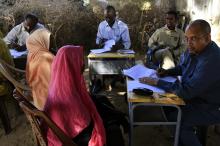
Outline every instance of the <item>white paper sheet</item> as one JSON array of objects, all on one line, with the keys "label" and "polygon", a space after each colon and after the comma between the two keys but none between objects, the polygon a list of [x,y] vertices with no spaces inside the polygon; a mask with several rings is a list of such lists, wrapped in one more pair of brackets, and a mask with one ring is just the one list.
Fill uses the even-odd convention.
[{"label": "white paper sheet", "polygon": [[104,43],[105,44],[103,48],[99,49],[96,49],[90,50],[92,53],[97,54],[103,53],[111,50],[112,46],[115,45],[115,40],[109,40]]},{"label": "white paper sheet", "polygon": [[10,53],[13,57],[13,58],[17,58],[28,53],[27,50],[23,51],[18,51],[13,49],[9,49]]},{"label": "white paper sheet", "polygon": [[132,78],[135,80],[139,80],[137,79],[144,77],[149,77],[158,78],[165,81],[170,82],[175,82],[176,80],[176,78],[168,76],[168,77],[159,78],[156,74],[156,70],[150,69],[144,66],[144,65],[139,64],[137,65],[136,65],[132,67],[129,69],[123,70],[123,74]]},{"label": "white paper sheet", "polygon": [[146,88],[152,90],[152,91],[157,93],[164,94],[165,92],[163,89],[153,86],[145,84],[140,83],[138,80],[134,80],[132,81],[128,81],[127,84],[128,91],[132,91],[133,89],[142,88]]},{"label": "white paper sheet", "polygon": [[107,49],[107,50],[112,48],[113,45],[115,45],[115,40],[109,40],[104,43],[105,44],[103,49]]},{"label": "white paper sheet", "polygon": [[117,51],[118,53],[127,54],[132,54],[136,53],[132,50],[128,49],[121,49]]},{"label": "white paper sheet", "polygon": [[89,51],[93,52],[91,53],[98,54],[103,53],[111,50],[109,49],[94,49]]}]

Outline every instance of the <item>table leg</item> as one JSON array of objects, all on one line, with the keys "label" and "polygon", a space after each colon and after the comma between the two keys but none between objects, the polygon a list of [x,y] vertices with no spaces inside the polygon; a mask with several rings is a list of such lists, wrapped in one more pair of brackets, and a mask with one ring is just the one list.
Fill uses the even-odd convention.
[{"label": "table leg", "polygon": [[181,118],[182,114],[181,110],[179,106],[174,106],[177,108],[178,112],[177,116],[176,129],[175,133],[174,146],[178,146],[179,140],[179,135],[181,122]]},{"label": "table leg", "polygon": [[133,120],[133,114],[132,103],[129,102],[128,104],[129,108],[129,118],[130,126],[129,139],[129,146],[132,146],[133,144],[133,129],[134,131],[133,126],[133,122],[134,118]]}]

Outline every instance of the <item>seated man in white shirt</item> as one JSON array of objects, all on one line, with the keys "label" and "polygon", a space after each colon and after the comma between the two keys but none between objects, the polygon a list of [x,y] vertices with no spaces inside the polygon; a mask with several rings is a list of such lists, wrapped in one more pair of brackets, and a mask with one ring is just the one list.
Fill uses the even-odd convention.
[{"label": "seated man in white shirt", "polygon": [[116,11],[114,7],[112,6],[107,6],[105,10],[105,20],[100,23],[98,29],[96,41],[96,44],[100,46],[98,47],[103,47],[104,43],[109,40],[113,40],[115,41],[115,45],[112,47],[112,51],[115,51],[119,49],[129,49],[131,45],[130,39],[129,32],[127,25],[123,22],[117,19],[116,18]]},{"label": "seated man in white shirt", "polygon": [[26,40],[30,33],[31,33],[37,29],[45,27],[42,24],[38,23],[38,17],[32,14],[27,14],[24,19],[24,21],[20,24],[14,27],[3,39],[10,49],[16,49],[12,52],[21,51],[25,51],[26,49]]},{"label": "seated man in white shirt", "polygon": [[[128,27],[125,23],[120,20],[119,21],[116,17],[116,11],[114,7],[112,6],[107,6],[104,12],[105,16],[105,20],[100,23],[98,29],[96,41],[96,44],[101,48],[104,46],[107,41],[113,40],[115,43],[116,44],[111,47],[111,52],[114,52],[118,50],[125,49],[129,49],[131,45],[131,44]],[[123,81],[124,79],[120,76],[110,75],[110,78],[113,78],[111,82],[111,87],[115,86],[116,81]],[[92,91],[95,90],[96,90],[95,84],[97,84],[95,80],[94,83],[94,87],[92,87]],[[107,76],[108,75],[104,75],[103,78],[103,82],[105,85],[105,80]]]},{"label": "seated man in white shirt", "polygon": [[26,40],[30,33],[34,32],[36,30],[44,27],[42,24],[38,23],[38,17],[33,14],[28,14],[24,17],[24,21],[20,24],[16,26],[5,36],[3,40],[7,44],[9,49],[10,49],[10,53],[14,59],[15,67],[22,69],[25,69],[26,63],[26,57],[27,53],[26,44]]}]

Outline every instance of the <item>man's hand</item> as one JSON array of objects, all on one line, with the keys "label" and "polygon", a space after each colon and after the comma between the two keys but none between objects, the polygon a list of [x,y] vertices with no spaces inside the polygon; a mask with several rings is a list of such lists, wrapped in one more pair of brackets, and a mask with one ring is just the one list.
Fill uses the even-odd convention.
[{"label": "man's hand", "polygon": [[121,42],[122,41],[117,42],[116,44],[112,46],[111,50],[112,52],[116,52],[117,50],[124,49],[124,46]]},{"label": "man's hand", "polygon": [[159,79],[148,77],[142,77],[144,78],[140,78],[139,81],[144,84],[148,84],[151,85],[156,86],[159,80]]},{"label": "man's hand", "polygon": [[96,44],[96,47],[99,48],[103,48],[105,45],[105,41],[106,43],[107,39],[102,38],[104,39],[100,39],[99,44]]},{"label": "man's hand", "polygon": [[13,48],[18,51],[22,51],[26,50],[26,46],[24,45],[25,46],[21,46],[16,43],[11,43],[10,48]]},{"label": "man's hand", "polygon": [[105,46],[105,42],[109,40],[104,38],[102,39],[101,40],[99,46],[101,48],[103,48]]},{"label": "man's hand", "polygon": [[168,71],[162,68],[158,68],[157,71],[157,75],[160,77],[164,77],[168,75],[167,72]]},{"label": "man's hand", "polygon": [[16,51],[18,47],[19,49],[20,45],[16,44],[18,43],[12,42],[10,45],[10,47],[16,49]]}]

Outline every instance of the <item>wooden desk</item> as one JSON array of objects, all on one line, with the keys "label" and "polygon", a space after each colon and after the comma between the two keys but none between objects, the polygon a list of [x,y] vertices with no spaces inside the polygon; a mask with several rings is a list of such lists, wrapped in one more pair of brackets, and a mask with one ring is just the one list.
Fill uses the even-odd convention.
[{"label": "wooden desk", "polygon": [[129,54],[111,53],[106,53],[96,54],[90,53],[88,56],[88,60],[89,72],[90,82],[93,78],[93,75],[118,75],[122,74],[122,70],[125,69],[127,69],[135,65],[135,55],[133,54]]},{"label": "wooden desk", "polygon": [[[185,104],[183,100],[175,95],[170,93],[164,94],[167,97],[158,98],[154,98],[151,96],[143,96],[137,95],[131,91],[129,91],[127,90],[128,103],[129,107],[129,112],[130,126],[129,145],[132,146],[133,146],[133,131],[134,126],[139,125],[176,125],[175,138],[174,142],[174,146],[178,146],[179,134],[180,125],[181,119],[181,110],[179,106],[179,105],[183,105]],[[134,111],[137,107],[141,107],[139,106],[150,106],[169,107],[173,107],[177,109],[178,113],[176,122],[167,122],[169,121],[163,122],[157,122],[159,121],[151,122],[135,122],[134,119]],[[127,78],[127,87],[129,83]],[[154,94],[156,94],[155,92]]]}]

